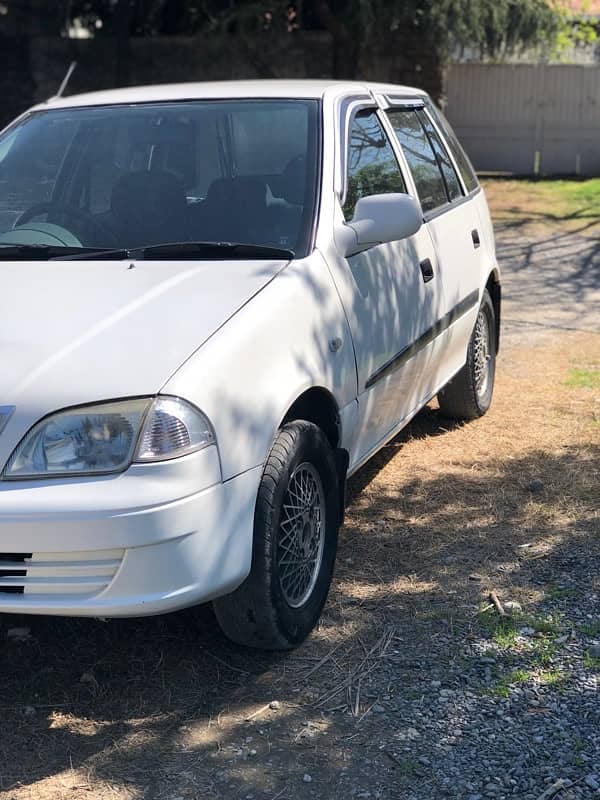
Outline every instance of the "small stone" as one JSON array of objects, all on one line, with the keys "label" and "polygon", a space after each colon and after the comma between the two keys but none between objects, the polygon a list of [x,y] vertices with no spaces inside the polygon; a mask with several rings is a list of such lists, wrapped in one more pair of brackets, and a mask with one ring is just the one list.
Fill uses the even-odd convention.
[{"label": "small stone", "polygon": [[282,707],[280,701],[274,700],[269,703],[269,708],[272,710],[278,710]]},{"label": "small stone", "polygon": [[531,637],[535,636],[536,632],[535,629],[528,626],[526,626],[519,629],[519,635],[527,637]]},{"label": "small stone", "polygon": [[468,576],[468,580],[475,582],[480,582],[483,580],[481,576],[474,573]]},{"label": "small stone", "polygon": [[97,680],[92,673],[88,671],[83,673],[80,678],[80,683],[85,684],[97,684]]},{"label": "small stone", "polygon": [[542,744],[544,741],[544,737],[540,735],[533,737],[533,741],[537,744]]},{"label": "small stone", "polygon": [[373,705],[372,710],[375,713],[385,713],[385,708],[381,705],[377,703]]},{"label": "small stone", "polygon": [[532,493],[541,493],[544,489],[544,484],[542,480],[536,478],[531,480],[528,485],[528,490]]},{"label": "small stone", "polygon": [[592,790],[596,791],[600,789],[600,784],[598,781],[597,776],[593,774],[588,774],[584,780],[585,784]]},{"label": "small stone", "polygon": [[514,614],[518,614],[522,613],[522,607],[520,603],[516,601],[506,601],[504,604],[504,608],[507,613]]},{"label": "small stone", "polygon": [[257,751],[256,749],[253,749],[249,750],[249,756],[252,757],[256,757],[257,753]]},{"label": "small stone", "polygon": [[306,773],[303,776],[303,782],[306,783],[311,783],[312,781],[312,777],[310,774]]},{"label": "small stone", "polygon": [[23,710],[23,715],[28,718],[33,718],[36,714],[36,709],[32,706],[25,706]]},{"label": "small stone", "polygon": [[600,659],[600,644],[593,644],[588,647],[588,653],[590,657]]},{"label": "small stone", "polygon": [[17,627],[7,630],[7,638],[10,640],[20,642],[30,641],[32,637],[31,636],[31,629],[28,627]]},{"label": "small stone", "polygon": [[430,686],[434,689],[440,689],[441,685],[441,681],[436,680],[432,680]]}]

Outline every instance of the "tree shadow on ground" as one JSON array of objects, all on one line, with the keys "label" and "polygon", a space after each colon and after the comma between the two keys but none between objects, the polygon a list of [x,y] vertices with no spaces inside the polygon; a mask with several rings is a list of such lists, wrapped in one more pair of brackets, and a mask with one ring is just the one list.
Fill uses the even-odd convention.
[{"label": "tree shadow on ground", "polygon": [[[312,797],[346,797],[362,788],[374,797],[392,797],[427,780],[435,797],[437,783],[415,766],[419,743],[404,742],[400,756],[394,750],[402,729],[419,723],[414,700],[435,675],[473,689],[487,680],[465,652],[465,644],[484,637],[476,610],[489,588],[532,589],[574,569],[598,568],[600,541],[593,501],[599,448],[567,449],[555,455],[534,451],[516,459],[490,459],[483,473],[416,474],[371,496],[368,484],[409,439],[442,435],[451,423],[428,408],[351,480],[349,517],[341,536],[336,581],[319,630],[294,653],[266,654],[239,649],[222,638],[208,606],[157,618],[108,622],[43,618],[5,617],[2,628],[26,624],[32,631],[28,641],[6,643],[0,654],[1,711],[7,734],[0,739],[0,792],[28,787],[48,785],[48,796],[59,796],[57,787],[70,789],[68,796],[110,796],[157,798],[295,798],[309,792]],[[545,482],[543,497],[530,497],[525,486],[529,475]],[[384,699],[390,710],[384,724],[372,708]],[[440,710],[440,741],[450,734]],[[536,609],[545,600],[532,596],[529,607]],[[533,539],[538,549],[519,549]],[[274,699],[282,704],[277,710],[266,707]],[[568,524],[563,511],[572,508]]]}]

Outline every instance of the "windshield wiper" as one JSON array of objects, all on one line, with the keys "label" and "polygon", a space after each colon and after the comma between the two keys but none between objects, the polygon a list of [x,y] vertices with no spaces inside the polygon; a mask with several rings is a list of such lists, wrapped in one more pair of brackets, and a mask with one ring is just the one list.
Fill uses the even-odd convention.
[{"label": "windshield wiper", "polygon": [[101,257],[99,254],[106,252],[106,249],[92,248],[88,247],[34,244],[0,243],[0,260],[46,260],[55,259],[60,257],[73,258],[90,257],[88,256]]},{"label": "windshield wiper", "polygon": [[81,253],[58,255],[54,257],[58,260],[77,260],[81,259],[90,260],[107,258],[141,260],[191,260],[195,259],[210,260],[238,259],[255,260],[262,259],[289,260],[293,259],[295,254],[292,250],[259,245],[231,242],[200,241],[196,242],[173,242],[134,248],[107,250],[96,249]]}]

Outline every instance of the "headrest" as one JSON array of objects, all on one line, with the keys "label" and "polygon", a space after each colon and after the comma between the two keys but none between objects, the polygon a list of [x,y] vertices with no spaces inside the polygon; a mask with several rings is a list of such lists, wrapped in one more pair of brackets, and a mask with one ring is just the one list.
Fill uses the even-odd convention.
[{"label": "headrest", "polygon": [[306,168],[306,159],[304,155],[299,155],[290,160],[283,171],[281,183],[282,195],[287,202],[296,205],[302,205],[304,202],[305,184]]},{"label": "headrest", "polygon": [[172,215],[180,213],[187,205],[183,183],[177,176],[169,171],[138,171],[123,175],[114,185],[111,196],[111,210],[117,213],[130,214],[138,210],[144,214],[159,215]]}]

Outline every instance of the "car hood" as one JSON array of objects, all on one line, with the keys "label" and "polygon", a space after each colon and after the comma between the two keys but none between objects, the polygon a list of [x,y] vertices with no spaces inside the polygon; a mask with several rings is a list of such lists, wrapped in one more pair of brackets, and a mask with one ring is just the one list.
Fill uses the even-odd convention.
[{"label": "car hood", "polygon": [[16,414],[35,419],[65,406],[107,399],[157,393],[179,366],[242,306],[259,291],[286,265],[284,261],[234,261],[195,262],[121,261],[72,261],[0,262],[0,406],[16,406]]}]

